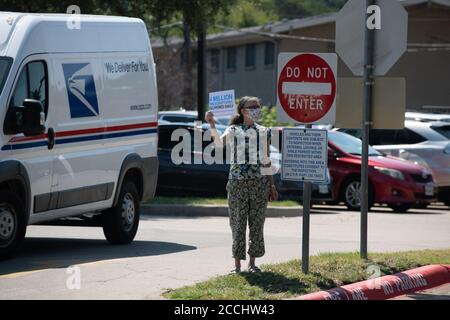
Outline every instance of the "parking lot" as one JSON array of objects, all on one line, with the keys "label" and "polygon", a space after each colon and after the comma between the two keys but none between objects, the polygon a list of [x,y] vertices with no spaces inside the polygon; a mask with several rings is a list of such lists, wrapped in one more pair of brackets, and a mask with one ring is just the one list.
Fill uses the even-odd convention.
[{"label": "parking lot", "polygon": [[[136,239],[131,245],[112,246],[107,243],[100,228],[76,227],[31,226],[28,230],[23,250],[15,257],[0,264],[0,299],[160,299],[164,289],[183,286],[207,279],[215,275],[225,274],[232,268],[231,249],[231,235],[227,217],[195,217],[143,216]],[[446,248],[450,242],[450,208],[442,206],[434,206],[423,210],[414,209],[405,214],[396,214],[387,208],[374,207],[369,216],[369,252],[432,249]],[[334,251],[338,252],[359,251],[359,212],[349,211],[344,206],[314,206],[311,217],[311,254]],[[301,257],[301,217],[284,218],[267,218],[265,230],[266,254],[258,263],[273,263]],[[69,289],[74,270],[78,270],[80,277],[80,288]],[[67,269],[73,265],[80,269]]]}]

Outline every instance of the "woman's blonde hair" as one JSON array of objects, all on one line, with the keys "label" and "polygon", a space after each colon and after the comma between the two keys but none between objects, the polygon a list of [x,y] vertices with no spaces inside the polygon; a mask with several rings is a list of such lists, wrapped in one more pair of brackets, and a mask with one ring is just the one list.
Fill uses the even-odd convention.
[{"label": "woman's blonde hair", "polygon": [[237,114],[231,118],[230,123],[230,125],[242,124],[244,121],[244,117],[242,113],[242,109],[248,105],[248,104],[256,102],[261,107],[261,103],[259,98],[251,96],[245,96],[241,98],[237,107]]}]

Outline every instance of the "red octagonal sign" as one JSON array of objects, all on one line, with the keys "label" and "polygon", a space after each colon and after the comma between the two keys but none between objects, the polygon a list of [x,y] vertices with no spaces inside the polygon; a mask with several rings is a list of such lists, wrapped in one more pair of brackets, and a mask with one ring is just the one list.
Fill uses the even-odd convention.
[{"label": "red octagonal sign", "polygon": [[324,53],[325,54],[315,53],[281,53],[278,60],[278,85],[277,92],[278,100],[278,120],[282,122],[292,122],[308,124],[334,124],[335,118],[336,76],[337,59],[336,54]]}]

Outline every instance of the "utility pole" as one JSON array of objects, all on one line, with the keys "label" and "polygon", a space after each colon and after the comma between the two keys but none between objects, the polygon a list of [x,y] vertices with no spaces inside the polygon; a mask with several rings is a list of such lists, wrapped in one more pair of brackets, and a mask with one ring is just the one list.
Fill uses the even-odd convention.
[{"label": "utility pole", "polygon": [[198,60],[197,89],[198,90],[197,95],[197,100],[198,120],[202,121],[204,116],[205,110],[205,103],[206,81],[206,66],[205,62],[206,50],[206,37],[205,32],[206,34],[205,28],[206,29],[204,21],[200,21],[198,28],[198,47],[197,54]]},{"label": "utility pole", "polygon": [[194,106],[192,94],[192,70],[191,47],[191,36],[190,27],[187,19],[185,16],[183,23],[184,48],[183,54],[184,54],[183,60],[185,69],[184,74],[184,80],[183,101],[183,106],[190,108]]}]

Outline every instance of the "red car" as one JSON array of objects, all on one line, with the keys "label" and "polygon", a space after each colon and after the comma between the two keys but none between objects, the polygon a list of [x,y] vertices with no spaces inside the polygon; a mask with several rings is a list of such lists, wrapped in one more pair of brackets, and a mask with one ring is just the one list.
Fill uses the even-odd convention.
[{"label": "red car", "polygon": [[[386,156],[369,146],[369,207],[375,203],[386,204],[396,212],[404,212],[414,206],[424,206],[436,200],[436,185],[432,175],[423,167],[402,159]],[[360,196],[359,192],[360,186],[361,158],[361,140],[345,133],[334,131],[329,131],[328,138],[329,153],[328,158],[328,165],[333,181],[332,191],[334,202],[344,202],[350,210],[360,210]]]}]

